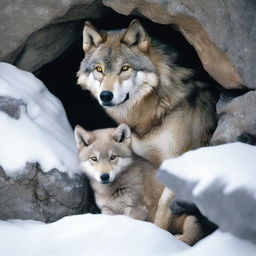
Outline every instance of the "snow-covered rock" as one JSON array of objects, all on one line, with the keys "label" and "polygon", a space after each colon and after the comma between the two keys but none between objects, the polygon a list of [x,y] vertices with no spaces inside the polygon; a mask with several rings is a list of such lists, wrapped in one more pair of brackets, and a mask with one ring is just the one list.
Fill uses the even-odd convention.
[{"label": "snow-covered rock", "polygon": [[161,166],[158,177],[163,183],[176,192],[177,196],[181,199],[193,202],[198,206],[202,213],[219,226],[221,230],[233,233],[237,236],[246,239],[256,242],[256,151],[256,147],[242,143],[237,142],[228,144],[203,148],[188,152],[175,159],[166,160]]},{"label": "snow-covered rock", "polygon": [[[44,171],[49,171],[54,168],[64,172],[74,173],[79,169],[78,165],[77,152],[73,132],[69,124],[63,107],[59,100],[49,92],[42,82],[31,73],[19,69],[7,63],[0,63],[0,95],[3,99],[0,105],[0,142],[4,147],[4,153],[0,153],[0,165],[7,171],[10,176],[14,175],[25,166],[26,162],[38,162]],[[11,105],[16,109],[15,114],[18,118],[14,118],[8,114]]]},{"label": "snow-covered rock", "polygon": [[0,152],[0,219],[16,218],[25,219],[32,219],[44,221],[53,221],[67,215],[90,211],[94,211],[94,207],[89,190],[88,182],[86,178],[78,173],[79,169],[76,146],[72,128],[68,122],[64,109],[60,101],[47,90],[43,83],[32,74],[28,72],[20,70],[10,64],[4,63],[0,63],[0,143],[1,147]]},{"label": "snow-covered rock", "polygon": [[[98,256],[102,255],[113,256],[140,256],[144,255],[151,256],[164,256],[171,255],[189,248],[187,245],[175,239],[172,235],[150,223],[134,220],[128,217],[121,216],[95,215],[88,214],[84,215],[66,217],[54,223],[48,224],[44,224],[40,222],[12,220],[13,221],[0,221],[0,235],[1,255],[16,256],[14,255],[39,256],[57,256],[55,255],[70,256],[75,255]],[[12,245],[15,240],[15,246]]]}]

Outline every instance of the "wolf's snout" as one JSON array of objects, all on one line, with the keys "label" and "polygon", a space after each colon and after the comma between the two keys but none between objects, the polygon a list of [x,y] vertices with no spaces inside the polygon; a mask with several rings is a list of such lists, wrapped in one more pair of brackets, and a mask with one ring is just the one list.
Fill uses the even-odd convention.
[{"label": "wolf's snout", "polygon": [[108,182],[110,177],[108,173],[103,173],[100,177],[102,182]]},{"label": "wolf's snout", "polygon": [[113,98],[113,93],[110,91],[102,91],[100,94],[100,98],[102,101],[102,102],[106,103],[110,102]]}]

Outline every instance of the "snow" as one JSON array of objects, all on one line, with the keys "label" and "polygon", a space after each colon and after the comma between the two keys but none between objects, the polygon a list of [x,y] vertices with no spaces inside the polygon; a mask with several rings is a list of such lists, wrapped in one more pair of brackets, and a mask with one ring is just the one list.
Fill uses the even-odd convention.
[{"label": "snow", "polygon": [[2,149],[0,155],[0,164],[5,170],[9,176],[13,176],[23,171],[27,162],[38,162],[43,171],[47,172],[56,167],[60,171],[67,172],[71,175],[79,169],[78,165],[77,152],[75,141],[72,129],[68,121],[63,107],[60,101],[50,93],[41,81],[35,77],[32,73],[20,70],[12,65],[5,63],[0,63],[0,95],[21,99],[26,103],[26,108],[22,106],[21,113],[21,117],[16,120],[9,116],[4,112],[0,112],[0,143]]},{"label": "snow", "polygon": [[144,255],[151,256],[196,256],[200,255],[215,256],[228,256],[226,255],[239,256],[243,255],[250,256],[255,255],[256,245],[250,242],[237,238],[230,234],[217,231],[199,242],[192,248],[174,238],[174,236],[150,223],[135,220],[125,216],[114,216],[86,214],[66,217],[56,222],[49,224],[33,221],[12,220],[8,221],[0,221],[0,255],[11,256],[18,256],[22,255],[27,256],[54,256],[58,255],[67,256],[79,255],[88,256],[98,256],[102,255],[111,256],[140,256]]},{"label": "snow", "polygon": [[175,254],[175,256],[199,256],[203,255],[212,256],[251,256],[255,255],[256,249],[256,245],[252,243],[238,238],[228,233],[225,233],[220,231],[216,231],[216,232],[197,243],[195,246],[190,249],[180,253]]},{"label": "snow", "polygon": [[102,255],[111,256],[140,256],[144,255],[151,256],[159,256],[176,255],[174,254],[190,247],[176,239],[172,235],[150,223],[134,220],[125,216],[115,216],[86,214],[66,217],[54,223],[49,224],[33,221],[23,221],[19,220],[11,221],[0,221],[0,255],[13,256],[17,255],[32,256],[54,256],[58,255],[67,256],[79,255],[88,256],[98,256]]},{"label": "snow", "polygon": [[197,183],[193,191],[193,195],[197,196],[205,191],[205,189],[215,182],[217,182],[225,187],[224,192],[228,194],[238,189],[246,189],[256,200],[256,147],[254,146],[238,142],[222,145],[202,148],[188,152],[177,158],[164,161],[160,168],[167,171],[172,174],[188,181]]}]

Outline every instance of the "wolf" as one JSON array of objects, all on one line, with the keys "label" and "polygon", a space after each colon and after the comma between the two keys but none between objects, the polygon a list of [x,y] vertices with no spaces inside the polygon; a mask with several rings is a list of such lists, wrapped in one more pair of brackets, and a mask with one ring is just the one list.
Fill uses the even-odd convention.
[{"label": "wolf", "polygon": [[[216,113],[215,108],[216,98],[210,90],[208,85],[194,79],[194,71],[175,64],[177,53],[170,50],[160,43],[149,36],[138,20],[133,20],[126,29],[107,31],[98,31],[89,21],[85,22],[83,33],[83,48],[85,55],[77,72],[78,82],[84,90],[89,90],[99,103],[118,124],[125,123],[132,129],[131,147],[134,152],[150,162],[157,168],[165,159],[176,157],[189,150],[208,145],[211,136],[216,126]],[[173,216],[169,206],[176,194],[166,188],[160,198],[155,220],[155,224],[164,229],[168,230],[172,221]]]},{"label": "wolf", "polygon": [[[155,176],[157,169],[147,161],[136,155],[131,148],[131,130],[126,124],[122,124],[115,128],[110,128],[87,131],[79,125],[75,127],[75,137],[79,153],[79,159],[82,170],[86,173],[90,180],[91,185],[94,191],[96,204],[101,210],[102,214],[113,215],[117,215],[121,214],[136,219],[145,221],[154,222],[160,196],[161,196],[164,186],[158,182]],[[191,226],[191,221],[196,217],[183,214],[182,217],[174,217],[170,226],[170,231],[179,238],[181,236],[186,237],[186,242],[192,245],[194,241],[190,238],[200,235],[202,229],[199,224]]]},{"label": "wolf", "polygon": [[85,130],[80,126],[75,126],[75,136],[79,153],[79,157],[82,170],[86,173],[90,180],[91,185],[95,193],[96,204],[101,210],[103,214],[114,215],[120,214],[129,216],[136,219],[154,222],[155,214],[157,207],[158,201],[163,190],[163,186],[155,179],[156,169],[150,163],[135,155],[131,149],[131,131],[127,125],[123,124],[115,128],[98,129],[90,132]]}]

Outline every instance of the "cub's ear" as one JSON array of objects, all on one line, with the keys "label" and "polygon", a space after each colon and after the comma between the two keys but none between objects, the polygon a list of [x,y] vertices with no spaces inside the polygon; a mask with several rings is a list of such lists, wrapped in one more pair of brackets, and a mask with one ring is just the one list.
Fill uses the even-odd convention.
[{"label": "cub's ear", "polygon": [[74,133],[77,146],[78,149],[80,150],[85,147],[88,147],[94,140],[94,138],[91,132],[86,131],[85,129],[78,125],[75,128]]},{"label": "cub's ear", "polygon": [[118,126],[114,131],[112,135],[112,137],[115,141],[119,143],[123,143],[130,144],[131,135],[131,131],[128,125],[124,124],[122,124]]},{"label": "cub's ear", "polygon": [[90,48],[94,46],[95,47],[99,46],[99,44],[103,42],[103,37],[89,21],[86,21],[84,25],[83,34],[83,49],[85,53],[89,50],[90,50]]},{"label": "cub's ear", "polygon": [[149,39],[143,27],[139,21],[135,19],[130,23],[130,24],[126,32],[122,41],[130,47],[131,46],[138,46],[139,50],[140,50],[143,52],[147,52],[149,45]]}]

